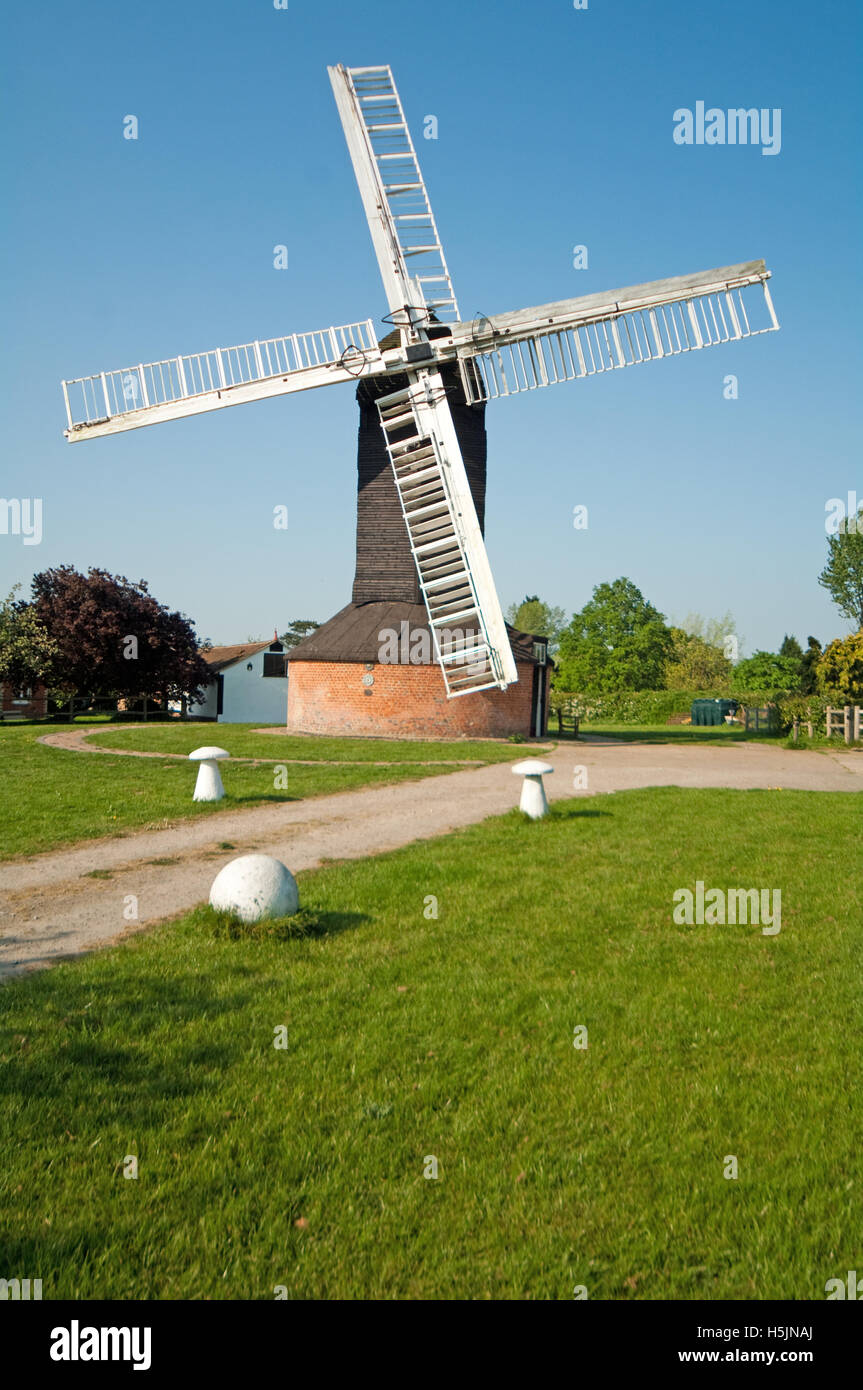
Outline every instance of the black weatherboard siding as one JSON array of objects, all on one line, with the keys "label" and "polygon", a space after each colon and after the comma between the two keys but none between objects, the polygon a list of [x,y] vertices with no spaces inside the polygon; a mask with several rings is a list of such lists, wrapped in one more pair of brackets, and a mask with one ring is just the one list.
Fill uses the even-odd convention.
[{"label": "black weatherboard siding", "polygon": [[[414,604],[423,602],[420,587],[376,405],[377,398],[407,387],[405,375],[363,380],[356,389],[360,412],[358,444],[358,486],[355,578],[352,595],[354,603],[389,600]],[[487,447],[484,404],[470,406],[465,399],[458,368],[449,364],[441,372],[446,390],[480,526],[484,530]]]}]

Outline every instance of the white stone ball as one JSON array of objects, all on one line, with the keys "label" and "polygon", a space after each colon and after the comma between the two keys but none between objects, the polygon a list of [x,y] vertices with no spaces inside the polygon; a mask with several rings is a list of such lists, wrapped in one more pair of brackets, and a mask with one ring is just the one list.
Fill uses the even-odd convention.
[{"label": "white stone ball", "polygon": [[266,855],[252,854],[233,859],[219,872],[212,885],[209,898],[210,905],[216,910],[230,912],[246,923],[296,914],[299,907],[298,886],[292,874],[278,859]]}]

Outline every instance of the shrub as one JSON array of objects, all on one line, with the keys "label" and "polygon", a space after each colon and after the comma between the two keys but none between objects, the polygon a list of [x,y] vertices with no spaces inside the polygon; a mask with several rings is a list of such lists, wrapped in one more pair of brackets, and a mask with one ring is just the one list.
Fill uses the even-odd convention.
[{"label": "shrub", "polygon": [[[695,699],[723,698],[722,690],[694,691],[625,691],[602,693],[575,693],[552,689],[549,704],[551,710],[568,709],[583,721],[638,725],[663,724],[675,716],[688,715]],[[734,696],[741,706],[760,707],[777,703],[777,692],[759,690],[739,692]]]}]

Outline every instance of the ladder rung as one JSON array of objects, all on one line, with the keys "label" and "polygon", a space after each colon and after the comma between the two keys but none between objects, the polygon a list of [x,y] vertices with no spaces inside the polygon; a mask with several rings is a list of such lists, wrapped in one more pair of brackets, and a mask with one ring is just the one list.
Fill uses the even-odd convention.
[{"label": "ladder rung", "polygon": [[466,655],[475,656],[475,662],[473,661],[469,664],[475,664],[484,656],[490,655],[490,650],[484,642],[482,645],[475,648],[471,648],[470,652],[466,653],[462,650],[455,652],[441,652],[441,662],[449,664],[459,661],[464,661]]},{"label": "ladder rung", "polygon": [[451,534],[450,537],[439,537],[434,541],[426,541],[417,547],[414,551],[414,555],[422,555],[429,550],[438,550],[443,545],[453,546],[453,538]]},{"label": "ladder rung", "polygon": [[448,513],[449,511],[449,506],[444,495],[441,499],[434,503],[417,508],[412,511],[406,511],[406,517],[409,523],[411,523],[424,516],[428,516],[432,513],[438,512],[442,509]]},{"label": "ladder rung", "polygon": [[440,470],[435,464],[430,467],[426,467],[417,472],[411,473],[404,473],[399,476],[399,483],[411,487],[430,478],[440,478]]},{"label": "ladder rung", "polygon": [[439,619],[432,619],[432,626],[436,627],[445,622],[451,622],[455,620],[472,616],[478,618],[478,612],[475,606],[469,608],[449,614],[445,618]]},{"label": "ladder rung", "polygon": [[448,585],[452,586],[468,582],[467,573],[463,571],[465,578],[463,579],[455,575],[449,575],[423,582],[423,589],[427,591],[440,588],[441,586]]}]

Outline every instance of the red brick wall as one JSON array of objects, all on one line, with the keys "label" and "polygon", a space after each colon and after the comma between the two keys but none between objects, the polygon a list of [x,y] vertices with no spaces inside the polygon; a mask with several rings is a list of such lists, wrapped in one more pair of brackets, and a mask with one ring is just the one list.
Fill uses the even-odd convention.
[{"label": "red brick wall", "polygon": [[28,719],[45,717],[47,710],[47,689],[42,685],[36,685],[32,687],[32,698],[27,704],[15,702],[16,688],[12,685],[6,685],[0,684],[0,713],[18,715]]},{"label": "red brick wall", "polygon": [[[297,662],[289,664],[288,727],[295,731],[332,735],[356,735],[445,738],[506,736],[511,733],[531,734],[530,722],[533,667],[527,663],[518,665],[519,681],[504,691],[487,691],[447,700],[441,670],[435,665],[378,664],[369,672],[362,663]],[[374,686],[364,688],[361,678],[368,673],[374,676]]]}]

